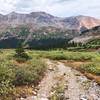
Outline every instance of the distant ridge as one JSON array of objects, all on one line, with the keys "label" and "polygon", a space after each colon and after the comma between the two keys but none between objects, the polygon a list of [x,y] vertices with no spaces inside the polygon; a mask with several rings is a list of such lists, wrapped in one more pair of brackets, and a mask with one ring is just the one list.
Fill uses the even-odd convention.
[{"label": "distant ridge", "polygon": [[81,30],[83,31],[85,29],[89,29],[96,26],[100,25],[100,20],[92,17],[86,16],[81,16],[83,15],[77,16],[68,17],[64,18],[56,17],[45,12],[32,12],[29,14],[24,14],[13,12],[11,13],[10,13],[6,15],[4,15],[0,14],[0,32],[2,32],[10,28],[16,27],[20,27],[18,26],[22,25],[30,27],[31,31],[33,31],[42,27],[48,27],[50,26],[62,29],[68,29]]},{"label": "distant ridge", "polygon": [[[76,16],[68,17],[64,18],[56,17],[45,12],[33,12],[29,14],[24,14],[13,12],[6,15],[0,15],[0,48],[16,48],[20,41],[27,44],[30,47],[39,46],[39,48],[45,46],[49,47],[53,45],[55,46],[59,46],[59,43],[62,47],[65,43],[66,45],[66,41],[82,42],[87,42],[88,40],[100,37],[100,27],[99,29],[100,24],[100,20],[92,17],[80,15],[81,16]],[[93,28],[94,27],[96,28]]]},{"label": "distant ridge", "polygon": [[91,29],[86,30],[82,32],[80,36],[73,38],[74,39],[70,41],[79,42],[80,42],[84,43],[89,41],[92,40],[96,39],[100,39],[100,26],[95,26],[97,27],[94,27]]}]

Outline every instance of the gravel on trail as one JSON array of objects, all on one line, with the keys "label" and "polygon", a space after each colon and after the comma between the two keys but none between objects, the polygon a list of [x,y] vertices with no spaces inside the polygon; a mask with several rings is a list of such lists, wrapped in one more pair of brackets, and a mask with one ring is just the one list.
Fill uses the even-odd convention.
[{"label": "gravel on trail", "polygon": [[50,60],[46,60],[48,67],[48,69],[45,75],[45,76],[40,83],[39,83],[37,92],[35,96],[31,96],[31,97],[16,99],[19,100],[50,100],[48,99],[51,95],[52,97],[54,87],[56,87],[58,83],[62,83],[62,79],[64,83],[64,84],[66,87],[64,91],[63,96],[66,97],[62,100],[100,100],[100,86],[96,83],[93,81],[88,79],[82,74],[78,71],[75,70],[68,66],[66,66],[62,63],[57,61],[58,62],[56,62]]}]

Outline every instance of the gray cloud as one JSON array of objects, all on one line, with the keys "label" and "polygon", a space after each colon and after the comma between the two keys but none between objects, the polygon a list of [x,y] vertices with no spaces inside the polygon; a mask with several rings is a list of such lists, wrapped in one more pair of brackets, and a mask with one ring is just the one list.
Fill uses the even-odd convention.
[{"label": "gray cloud", "polygon": [[24,13],[28,13],[34,11],[44,11],[48,13],[52,14],[56,16],[60,16],[63,17],[67,16],[82,15],[94,16],[100,18],[100,4],[99,2],[100,0],[38,0],[40,1],[36,0],[0,0],[0,13],[1,13],[5,14],[10,12],[13,11]]}]

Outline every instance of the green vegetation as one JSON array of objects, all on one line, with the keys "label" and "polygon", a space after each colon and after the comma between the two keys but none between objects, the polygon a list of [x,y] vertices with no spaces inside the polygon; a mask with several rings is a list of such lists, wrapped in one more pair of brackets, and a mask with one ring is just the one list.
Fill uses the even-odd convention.
[{"label": "green vegetation", "polygon": [[39,57],[52,59],[53,60],[62,60],[73,61],[78,62],[76,61],[83,62],[90,62],[90,63],[86,65],[83,65],[79,68],[83,71],[84,71],[95,74],[96,75],[100,75],[100,62],[99,64],[100,60],[100,53],[98,52],[73,52],[69,51],[71,52],[64,50],[53,50],[51,51],[30,51],[31,55],[34,56],[38,57],[39,59]]},{"label": "green vegetation", "polygon": [[54,50],[50,51],[36,51],[32,52],[34,51],[30,52],[33,56],[35,56],[42,57],[51,59],[56,60],[70,60],[79,61],[92,60],[96,58],[95,56],[98,56],[98,53],[90,52],[71,52],[64,50]]},{"label": "green vegetation", "polygon": [[98,63],[94,62],[96,63],[84,64],[81,66],[81,70],[91,73],[98,75],[100,75],[100,63]]},{"label": "green vegetation", "polygon": [[[10,28],[10,32],[20,36],[24,36],[27,37],[30,32],[29,30],[31,29],[27,26],[25,25],[22,26],[14,28]],[[8,32],[4,33],[0,33],[2,34],[6,34]]]},{"label": "green vegetation", "polygon": [[[54,60],[62,60],[73,61],[77,62],[78,61],[85,62],[89,62],[89,64],[85,64],[80,67],[81,70],[85,72],[88,72],[96,75],[100,75],[100,53],[96,52],[75,52],[69,51],[71,52],[64,50],[60,50],[42,51],[29,50],[19,49],[15,50],[17,51],[13,50],[0,50],[0,84],[0,97],[5,97],[9,95],[14,95],[14,94],[16,87],[27,86],[34,86],[38,84],[43,77],[44,73],[46,69],[46,66],[43,60],[45,58],[51,59]],[[21,56],[18,58],[25,58],[26,60],[26,56],[23,56],[23,54],[27,55],[30,59],[23,61],[20,64],[19,61],[15,59],[19,57],[17,56]]]},{"label": "green vegetation", "polygon": [[92,40],[87,43],[86,44],[88,49],[92,49],[90,48],[95,49],[96,49],[100,48],[100,39],[94,39]]},{"label": "green vegetation", "polygon": [[58,87],[55,87],[53,92],[55,93],[48,99],[53,100],[65,100],[66,99],[64,95],[64,92],[65,88],[64,84],[61,84],[61,83],[56,86]]},{"label": "green vegetation", "polygon": [[0,67],[0,97],[3,97],[3,99],[4,100],[4,97],[11,95],[15,95],[12,93],[14,93],[15,87],[28,85],[28,86],[33,85],[37,85],[38,83],[42,78],[46,69],[46,66],[42,59],[40,58],[37,59],[37,57],[33,57],[29,60],[23,63],[20,63],[16,61],[15,57],[13,57],[15,54],[14,50],[3,50],[1,54],[0,52],[0,62],[1,60]]},{"label": "green vegetation", "polygon": [[[100,39],[95,39],[91,40],[86,43],[80,43],[70,42],[70,40],[72,40],[75,34],[80,34],[74,31],[64,31],[64,32],[60,30],[56,32],[44,32],[45,29],[36,31],[37,32],[30,32],[30,28],[27,26],[20,26],[22,27],[12,28],[11,27],[10,32],[8,32],[8,31],[1,34],[0,33],[0,37],[4,37],[8,39],[5,40],[5,39],[1,41],[0,42],[3,45],[0,45],[0,48],[15,48],[17,47],[19,42],[23,43],[26,42],[27,42],[27,48],[35,49],[40,50],[44,50],[57,49],[61,48],[62,50],[62,48],[66,50],[74,51],[78,50],[76,51],[81,51],[89,49],[96,49],[100,48]],[[14,35],[14,36],[12,35],[13,33]],[[17,38],[20,37],[20,39]],[[67,36],[66,34],[67,32]],[[11,38],[8,38],[9,37]]]},{"label": "green vegetation", "polygon": [[100,39],[94,39],[90,41],[86,44],[92,45],[96,45],[100,46]]},{"label": "green vegetation", "polygon": [[6,63],[1,63],[0,66],[0,97],[2,95],[6,95],[10,92],[12,91],[12,86],[14,85],[12,85],[14,78],[14,74],[12,69],[6,66]]},{"label": "green vegetation", "polygon": [[65,96],[64,93],[65,95],[65,90],[69,88],[68,87],[64,79],[62,79],[64,78],[60,79],[60,83],[59,81],[56,86],[53,87],[51,97],[50,95],[49,100],[66,100]]},{"label": "green vegetation", "polygon": [[20,62],[24,62],[30,59],[30,58],[27,53],[26,53],[24,48],[21,46],[15,49],[17,50],[15,50],[16,54],[14,56],[16,60],[16,61]]},{"label": "green vegetation", "polygon": [[67,46],[67,50],[76,51],[76,50],[79,51],[87,51],[89,49],[99,49],[100,47],[100,39],[94,39],[89,41],[86,43],[81,44],[83,43],[75,43],[73,42],[68,44]]}]

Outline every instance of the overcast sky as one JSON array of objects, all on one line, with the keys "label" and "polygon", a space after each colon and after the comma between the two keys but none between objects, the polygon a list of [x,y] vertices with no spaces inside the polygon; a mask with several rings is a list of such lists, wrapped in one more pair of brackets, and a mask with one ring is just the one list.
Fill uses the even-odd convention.
[{"label": "overcast sky", "polygon": [[36,11],[44,11],[53,15],[61,17],[66,17],[71,16],[82,15],[93,16],[99,18],[100,18],[100,0],[0,0],[0,13],[5,14],[9,13],[13,11],[23,13],[28,13]]}]

